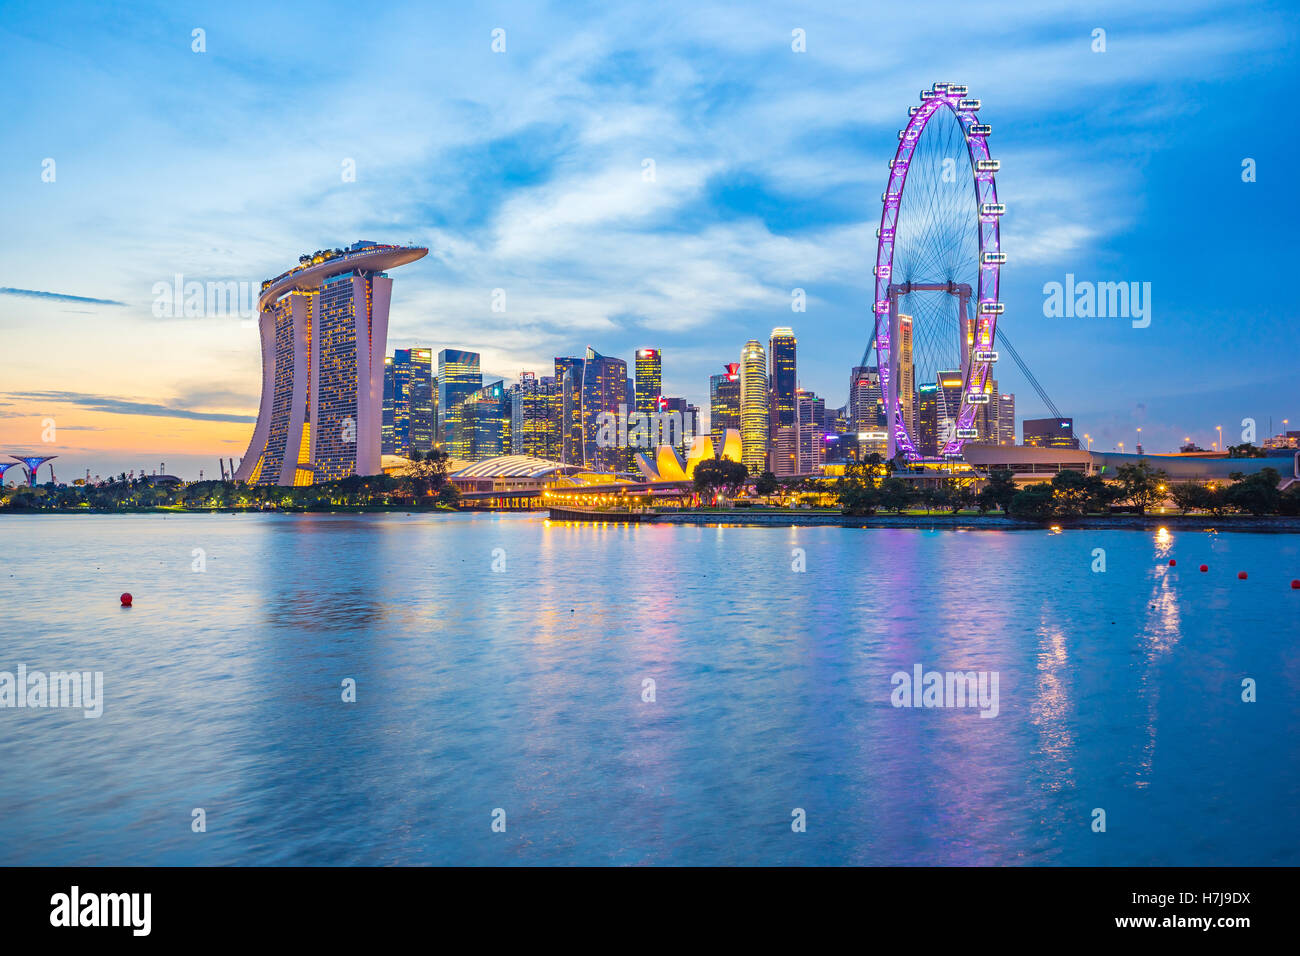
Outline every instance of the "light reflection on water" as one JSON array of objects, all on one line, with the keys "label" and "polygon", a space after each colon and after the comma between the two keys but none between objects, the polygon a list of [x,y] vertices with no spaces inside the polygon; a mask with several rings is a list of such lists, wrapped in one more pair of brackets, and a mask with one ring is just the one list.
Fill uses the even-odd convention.
[{"label": "light reflection on water", "polygon": [[[1297,595],[1286,584],[1300,573],[1297,536],[1107,531],[959,533],[890,529],[597,526],[493,515],[190,516],[4,517],[0,533],[18,543],[0,577],[6,617],[0,667],[103,669],[108,703],[99,721],[65,711],[0,710],[0,863],[862,863],[1297,864]],[[990,721],[973,710],[893,709],[890,675],[919,663],[929,670],[998,671],[1001,714]],[[1241,677],[1260,682],[1258,703],[1240,702]],[[208,833],[190,833],[191,808],[207,810]],[[357,679],[358,703],[340,702],[342,678]],[[1090,832],[1092,808],[1107,809],[1108,833]],[[490,812],[507,809],[507,834],[491,833]],[[807,810],[808,832],[790,832],[793,808]],[[206,550],[207,572],[191,572],[193,548]],[[1091,571],[1095,547],[1106,549],[1106,572]],[[807,572],[792,572],[793,548],[804,549]],[[136,594],[132,611],[116,607],[122,589]],[[504,549],[505,571],[492,572],[493,548]],[[642,702],[645,679],[655,681],[655,702]]]}]

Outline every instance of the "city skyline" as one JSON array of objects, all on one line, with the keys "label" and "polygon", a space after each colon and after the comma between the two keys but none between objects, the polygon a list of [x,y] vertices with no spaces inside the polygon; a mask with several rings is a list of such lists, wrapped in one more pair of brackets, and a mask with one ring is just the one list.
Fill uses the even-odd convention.
[{"label": "city skyline", "polygon": [[[673,357],[661,389],[707,408],[707,382],[746,340],[792,324],[800,335],[800,385],[837,404],[870,334],[870,267],[887,161],[918,90],[939,79],[964,82],[985,101],[1005,202],[1004,327],[1060,409],[1086,426],[1097,447],[1133,446],[1140,425],[1148,450],[1174,450],[1186,436],[1206,447],[1250,416],[1264,435],[1281,431],[1299,334],[1283,299],[1261,283],[1208,294],[1204,280],[1210,255],[1221,270],[1284,272],[1290,240],[1282,152],[1294,134],[1265,120],[1257,82],[1295,79],[1284,49],[1297,36],[1295,15],[1280,5],[1255,6],[1248,21],[1234,4],[1177,4],[1178,17],[1158,21],[1115,4],[1097,12],[1098,24],[1047,10],[989,24],[1003,57],[997,71],[942,50],[862,61],[870,17],[759,8],[738,21],[713,7],[683,10],[671,29],[636,17],[550,15],[545,25],[505,8],[451,15],[434,30],[416,8],[398,6],[350,38],[366,47],[384,43],[389,66],[370,79],[367,100],[386,100],[345,129],[249,158],[249,137],[272,143],[287,114],[356,102],[347,82],[321,76],[321,95],[279,104],[275,85],[306,66],[293,51],[270,51],[277,14],[260,13],[265,30],[238,29],[219,9],[202,16],[206,51],[191,50],[194,25],[161,7],[139,37],[84,5],[6,24],[4,70],[11,87],[39,68],[47,80],[11,116],[0,166],[14,220],[0,283],[0,326],[7,340],[0,442],[19,451],[40,453],[45,419],[56,421],[62,477],[130,470],[165,458],[183,476],[244,451],[258,405],[259,340],[251,317],[155,317],[158,282],[256,282],[279,271],[287,252],[362,235],[431,246],[428,263],[404,277],[387,351],[430,343],[482,351],[484,380],[508,379],[593,343],[621,357],[650,341]],[[1067,280],[1151,282],[1156,312],[1147,329],[1114,319],[1048,318],[1042,287]],[[107,102],[120,122],[89,150],[68,135]],[[1202,208],[1231,208],[1239,241],[1209,243]],[[1002,368],[998,388],[1019,395],[1021,417],[1050,417],[1013,370]],[[62,41],[92,30],[121,42],[88,50]],[[396,119],[413,111],[429,114],[428,131],[413,135]],[[728,87],[726,65],[742,66],[748,81]],[[490,33],[506,29],[506,52],[492,53]],[[282,72],[246,66],[287,55]],[[1242,181],[1243,159],[1259,163],[1257,181]],[[806,53],[792,51],[793,29],[806,32]],[[804,290],[806,312],[790,311],[794,289]],[[340,39],[309,25],[325,50]],[[1092,50],[1097,27],[1108,32],[1105,52]],[[222,97],[239,98],[238,125]]]}]

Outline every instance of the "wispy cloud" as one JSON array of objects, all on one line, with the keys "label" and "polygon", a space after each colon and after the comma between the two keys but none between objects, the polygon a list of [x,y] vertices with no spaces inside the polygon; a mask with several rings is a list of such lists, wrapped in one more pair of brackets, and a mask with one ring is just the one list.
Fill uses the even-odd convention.
[{"label": "wispy cloud", "polygon": [[250,423],[255,421],[255,416],[217,412],[207,412],[186,408],[92,394],[64,391],[6,392],[7,397],[25,402],[49,402],[73,404],[90,410],[112,414],[149,416],[212,422],[239,423]]},{"label": "wispy cloud", "polygon": [[116,306],[124,306],[127,304],[117,300],[87,297],[44,291],[0,287],[0,295],[35,298],[44,300]]}]

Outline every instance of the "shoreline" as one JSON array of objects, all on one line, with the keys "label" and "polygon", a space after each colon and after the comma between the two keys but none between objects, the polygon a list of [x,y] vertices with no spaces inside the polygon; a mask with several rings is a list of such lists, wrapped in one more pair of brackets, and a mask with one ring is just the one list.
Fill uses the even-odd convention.
[{"label": "shoreline", "polygon": [[928,530],[1048,530],[1056,526],[1063,530],[1119,530],[1154,531],[1160,528],[1222,532],[1289,533],[1300,534],[1300,516],[1261,516],[1239,515],[1225,516],[1160,514],[1096,516],[1038,521],[1010,518],[1000,515],[885,515],[855,516],[824,512],[755,512],[746,514],[744,509],[697,512],[623,514],[554,508],[549,511],[550,520],[583,521],[601,523],[645,523],[679,525],[725,525],[741,527],[836,526],[854,528],[898,528]]}]

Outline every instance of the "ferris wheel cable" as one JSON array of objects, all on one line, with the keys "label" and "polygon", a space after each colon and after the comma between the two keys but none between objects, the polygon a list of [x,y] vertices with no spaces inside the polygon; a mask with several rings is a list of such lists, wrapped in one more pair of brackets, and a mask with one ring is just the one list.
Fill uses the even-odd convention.
[{"label": "ferris wheel cable", "polygon": [[1053,416],[1058,419],[1063,417],[1046,392],[1023,360],[1006,335],[1004,327],[999,326],[995,331],[995,343],[999,340],[1007,349],[1025,377],[1037,393]]}]

